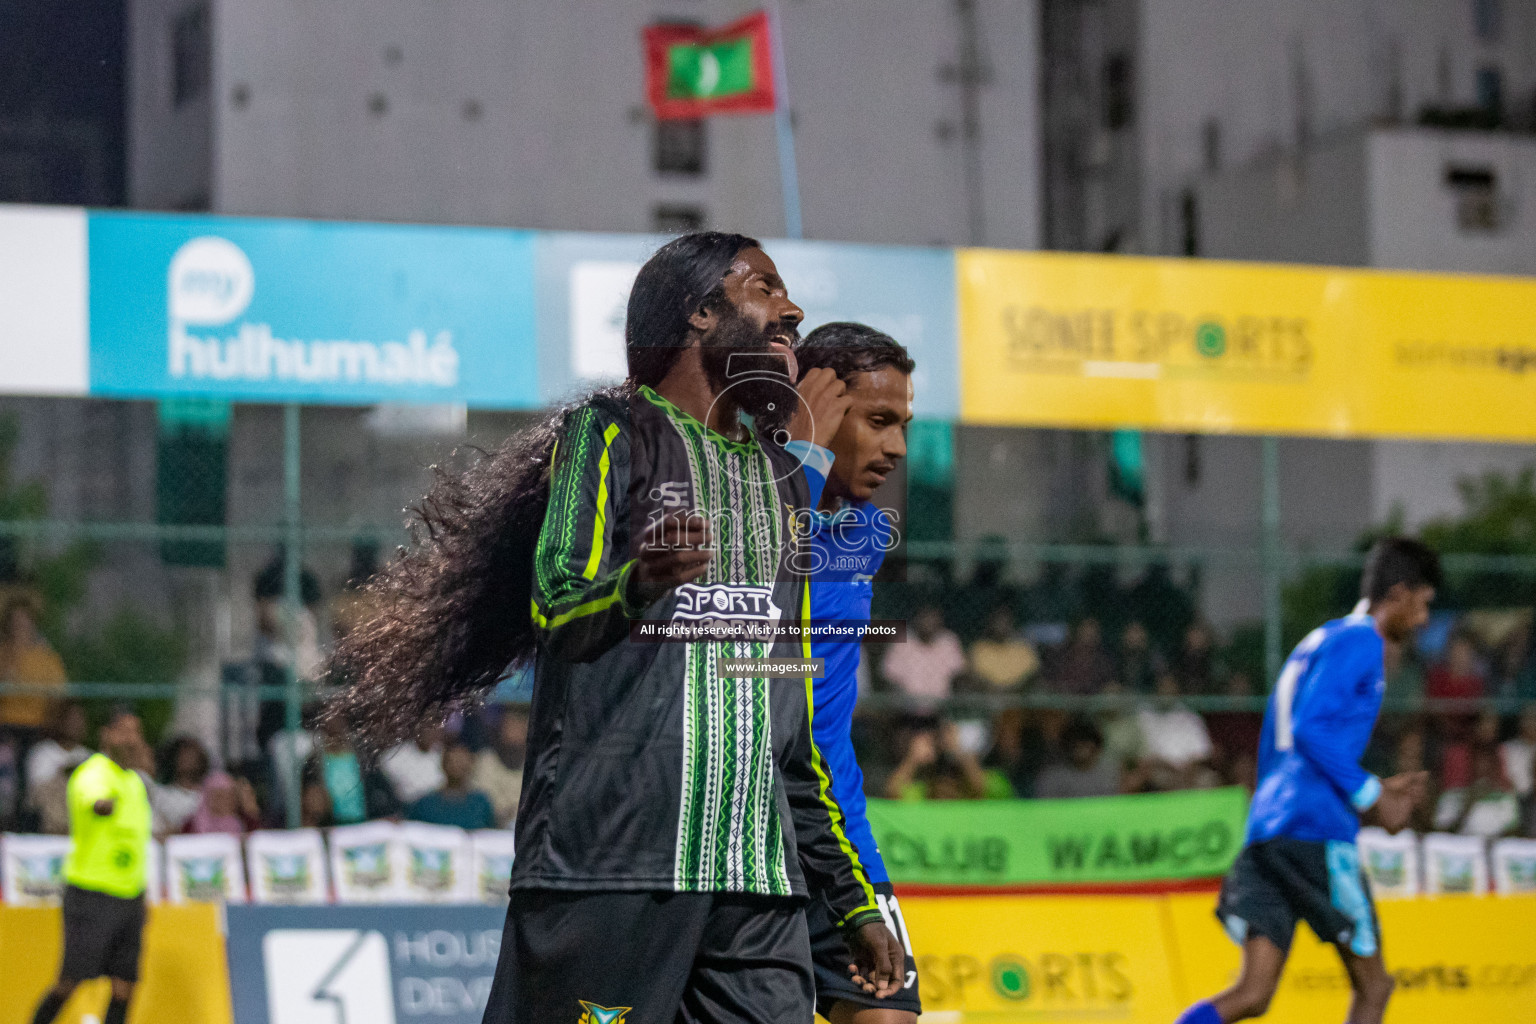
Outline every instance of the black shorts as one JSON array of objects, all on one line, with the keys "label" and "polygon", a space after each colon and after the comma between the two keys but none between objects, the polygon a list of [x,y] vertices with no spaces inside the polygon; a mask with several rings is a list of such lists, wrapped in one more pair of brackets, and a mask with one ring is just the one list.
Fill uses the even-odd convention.
[{"label": "black shorts", "polygon": [[145,922],[145,904],[142,897],[126,899],[66,884],[63,894],[64,948],[60,977],[74,981],[82,981],[104,976],[131,982],[138,981],[142,934]]},{"label": "black shorts", "polygon": [[792,899],[730,894],[650,892],[573,892],[542,890],[513,890],[484,1024],[674,1024],[775,1024],[812,1019],[814,988],[802,904]]},{"label": "black shorts", "polygon": [[813,899],[807,910],[815,975],[817,1013],[830,1020],[832,1006],[839,1001],[858,1005],[921,1013],[916,965],[906,926],[890,883],[875,883],[877,898],[887,924],[897,936],[906,954],[903,989],[883,999],[865,992],[852,982],[847,966],[854,960],[842,935],[834,925],[825,904],[820,899]]},{"label": "black shorts", "polygon": [[1279,837],[1245,847],[1224,881],[1216,914],[1231,937],[1240,944],[1253,935],[1263,935],[1288,952],[1298,919],[1306,921],[1320,939],[1354,955],[1368,957],[1380,952],[1380,929],[1368,881],[1361,868],[1357,847],[1351,842],[1317,842]]}]

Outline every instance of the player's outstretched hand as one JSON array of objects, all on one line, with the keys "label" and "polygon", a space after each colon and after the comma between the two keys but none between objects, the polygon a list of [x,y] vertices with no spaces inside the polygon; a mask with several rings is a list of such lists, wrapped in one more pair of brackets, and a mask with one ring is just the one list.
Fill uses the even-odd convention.
[{"label": "player's outstretched hand", "polygon": [[863,925],[850,937],[849,944],[856,961],[849,965],[852,980],[866,992],[880,998],[885,998],[901,990],[904,983],[905,953],[898,939],[883,922],[875,921]]},{"label": "player's outstretched hand", "polygon": [[1383,780],[1381,794],[1374,809],[1377,823],[1390,834],[1396,834],[1406,828],[1414,810],[1427,794],[1428,771],[1416,771],[1399,774]]},{"label": "player's outstretched hand", "polygon": [[704,574],[714,553],[710,545],[710,528],[702,513],[675,511],[650,521],[639,544],[633,585],[646,605],[658,599],[672,588],[696,579]]},{"label": "player's outstretched hand", "polygon": [[851,405],[852,399],[847,393],[846,385],[829,366],[810,369],[796,387],[801,400],[789,426],[790,439],[807,441],[827,447],[837,432]]}]

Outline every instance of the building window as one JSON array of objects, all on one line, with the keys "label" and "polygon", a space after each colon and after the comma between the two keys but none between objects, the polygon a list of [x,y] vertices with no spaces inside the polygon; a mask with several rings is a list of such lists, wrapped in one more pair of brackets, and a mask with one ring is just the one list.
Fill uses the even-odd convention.
[{"label": "building window", "polygon": [[1130,126],[1134,119],[1134,94],[1131,58],[1128,54],[1115,54],[1106,59],[1103,75],[1103,116],[1105,127],[1111,130],[1119,130]]},{"label": "building window", "polygon": [[653,144],[653,164],[656,173],[694,176],[701,176],[706,173],[707,123],[704,119],[668,119],[655,121]]},{"label": "building window", "polygon": [[1502,32],[1502,0],[1473,0],[1475,28],[1476,37],[1483,42],[1494,43],[1500,40]]},{"label": "building window", "polygon": [[1500,228],[1500,214],[1497,193],[1497,178],[1494,169],[1487,167],[1447,166],[1445,181],[1456,197],[1458,226],[1465,232],[1492,232]]},{"label": "building window", "polygon": [[210,51],[211,47],[208,7],[200,4],[185,10],[174,18],[172,25],[172,64],[173,106],[177,107],[201,97],[208,91],[211,71]]},{"label": "building window", "polygon": [[1498,67],[1486,66],[1478,69],[1476,76],[1476,90],[1477,106],[1496,122],[1501,119],[1503,107],[1502,73]]},{"label": "building window", "polygon": [[653,231],[665,234],[679,234],[702,229],[705,225],[705,215],[701,207],[685,204],[663,203],[657,205],[653,211]]}]

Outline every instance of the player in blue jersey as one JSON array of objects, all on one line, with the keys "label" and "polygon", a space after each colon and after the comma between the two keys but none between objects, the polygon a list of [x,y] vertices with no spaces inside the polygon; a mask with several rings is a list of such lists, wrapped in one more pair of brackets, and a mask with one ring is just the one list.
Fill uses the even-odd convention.
[{"label": "player in blue jersey", "polygon": [[[828,448],[834,460],[828,472],[823,450],[804,459],[813,495],[820,486],[818,509],[811,528],[811,618],[863,624],[869,620],[873,579],[892,540],[891,515],[869,500],[906,452],[905,432],[912,415],[912,360],[903,347],[885,334],[862,324],[829,323],[808,334],[795,348],[801,377],[831,368],[846,386],[847,410]],[[885,920],[906,951],[904,988],[880,999],[847,967],[853,959],[822,902],[814,899],[808,911],[816,979],[818,1013],[834,1024],[913,1024],[920,1009],[916,969],[907,930],[866,815],[862,776],[850,738],[862,645],[853,641],[813,641],[812,656],[824,660],[824,676],[815,680],[813,738],[830,769],[833,791],[846,818],[845,831],[873,883]]]},{"label": "player in blue jersey", "polygon": [[1245,846],[1223,884],[1216,915],[1243,952],[1238,981],[1223,993],[1189,1008],[1176,1024],[1227,1024],[1265,1014],[1278,985],[1297,921],[1304,919],[1320,938],[1337,946],[1353,989],[1348,1024],[1380,1024],[1394,984],[1384,965],[1377,917],[1355,844],[1362,815],[1393,833],[1403,829],[1425,790],[1428,773],[1412,772],[1381,780],[1359,766],[1379,714],[1384,688],[1384,644],[1406,642],[1428,619],[1428,606],[1442,580],[1437,555],[1420,542],[1390,537],[1372,547],[1361,582],[1362,600],[1353,613],[1314,630],[1292,652],[1276,684],[1263,723],[1257,785],[1250,809]]}]

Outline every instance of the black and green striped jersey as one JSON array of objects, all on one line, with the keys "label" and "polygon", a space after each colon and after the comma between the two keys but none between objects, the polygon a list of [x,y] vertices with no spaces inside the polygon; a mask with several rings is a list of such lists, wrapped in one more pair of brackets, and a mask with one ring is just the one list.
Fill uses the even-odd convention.
[{"label": "black and green striped jersey", "polygon": [[[525,787],[518,818],[513,888],[719,891],[790,897],[818,891],[846,924],[879,919],[878,905],[831,793],[828,772],[811,739],[811,679],[728,678],[717,672],[717,658],[809,657],[808,642],[662,642],[631,638],[632,623],[721,617],[775,621],[808,618],[808,580],[792,568],[799,543],[791,517],[810,503],[805,479],[792,457],[754,441],[733,442],[644,387],[628,403],[597,397],[567,418],[553,460],[550,503],[538,542],[532,615],[539,634]],[[633,597],[634,547],[649,520],[679,509],[706,515],[714,532],[715,557],[706,576],[642,608]]]}]

